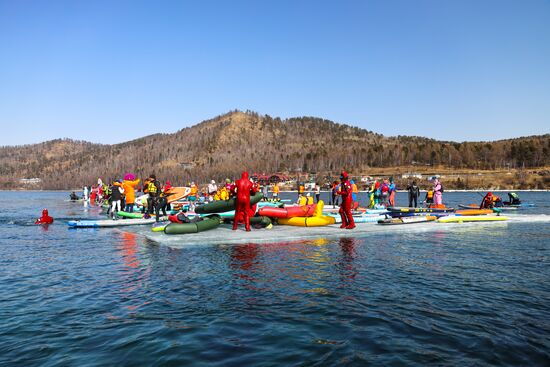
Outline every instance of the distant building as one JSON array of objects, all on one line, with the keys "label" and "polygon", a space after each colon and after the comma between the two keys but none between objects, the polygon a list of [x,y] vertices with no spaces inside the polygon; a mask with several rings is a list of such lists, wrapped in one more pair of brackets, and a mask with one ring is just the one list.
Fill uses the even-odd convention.
[{"label": "distant building", "polygon": [[195,167],[195,163],[193,162],[180,162],[180,166],[184,169],[188,169],[187,170],[191,169]]},{"label": "distant building", "polygon": [[422,175],[418,173],[406,173],[400,176],[405,179],[412,178],[422,179]]},{"label": "distant building", "polygon": [[23,178],[19,180],[20,185],[21,184],[30,185],[40,184],[42,180],[39,178]]}]

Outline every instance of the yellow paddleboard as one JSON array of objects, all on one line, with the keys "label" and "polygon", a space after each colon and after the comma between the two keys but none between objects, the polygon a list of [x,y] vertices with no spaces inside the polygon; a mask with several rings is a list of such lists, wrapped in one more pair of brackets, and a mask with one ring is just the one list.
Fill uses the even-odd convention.
[{"label": "yellow paddleboard", "polygon": [[443,217],[438,219],[437,222],[442,223],[452,223],[473,222],[497,221],[505,221],[509,218],[505,216],[485,215],[478,215],[470,216],[462,215],[460,216],[449,216]]}]

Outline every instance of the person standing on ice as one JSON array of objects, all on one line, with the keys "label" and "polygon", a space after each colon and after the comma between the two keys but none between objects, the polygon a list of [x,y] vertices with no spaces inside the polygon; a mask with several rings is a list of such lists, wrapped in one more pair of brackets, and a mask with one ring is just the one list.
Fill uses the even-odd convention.
[{"label": "person standing on ice", "polygon": [[250,202],[250,196],[256,192],[254,185],[249,179],[248,172],[244,171],[241,176],[241,178],[236,181],[231,190],[236,197],[234,222],[232,230],[236,230],[240,222],[244,222],[246,231],[250,231],[250,213],[251,209]]},{"label": "person standing on ice", "polygon": [[352,198],[352,187],[349,180],[349,177],[346,171],[342,171],[340,178],[341,182],[339,192],[339,194],[342,198],[342,203],[340,207],[339,212],[342,222],[340,228],[352,229],[356,227],[352,216],[351,209],[353,199]]}]

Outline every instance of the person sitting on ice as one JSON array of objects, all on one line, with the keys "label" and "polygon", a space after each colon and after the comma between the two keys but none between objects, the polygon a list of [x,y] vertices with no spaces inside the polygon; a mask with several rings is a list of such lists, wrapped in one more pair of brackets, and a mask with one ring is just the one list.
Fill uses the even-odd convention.
[{"label": "person sitting on ice", "polygon": [[74,192],[71,192],[70,196],[70,200],[73,201],[79,200],[79,198],[77,194],[73,191]]}]

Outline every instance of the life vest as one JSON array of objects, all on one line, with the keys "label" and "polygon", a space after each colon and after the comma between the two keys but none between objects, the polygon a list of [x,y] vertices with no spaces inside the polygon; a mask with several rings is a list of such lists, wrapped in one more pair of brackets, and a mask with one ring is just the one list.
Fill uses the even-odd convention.
[{"label": "life vest", "polygon": [[427,193],[427,197],[428,199],[432,199],[434,194],[433,190],[429,190]]},{"label": "life vest", "polygon": [[303,193],[305,189],[306,188],[302,185],[300,185],[299,188],[299,193]]},{"label": "life vest", "polygon": [[305,196],[301,196],[299,199],[298,203],[301,207],[302,206],[307,204],[307,200]]},{"label": "life vest", "polygon": [[356,183],[352,184],[352,192],[354,193],[358,193],[358,188],[356,184],[354,184]]},{"label": "life vest", "polygon": [[384,193],[388,193],[389,189],[389,185],[385,184],[382,184],[381,189],[381,191],[384,195]]},{"label": "life vest", "polygon": [[278,186],[276,184],[273,188],[273,192],[274,194],[278,194],[280,190]]},{"label": "life vest", "polygon": [[191,185],[191,190],[189,196],[197,196],[198,190],[198,189],[194,184],[192,187]]},{"label": "life vest", "polygon": [[307,205],[311,205],[314,204],[314,201],[312,196],[308,196],[310,197],[306,197],[307,201]]},{"label": "life vest", "polygon": [[154,196],[156,195],[158,190],[157,191],[157,187],[153,181],[147,183],[147,193],[150,193],[148,194]]},{"label": "life vest", "polygon": [[508,195],[513,199],[518,200],[519,198],[518,194],[514,193],[509,193]]}]

